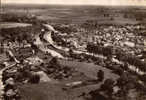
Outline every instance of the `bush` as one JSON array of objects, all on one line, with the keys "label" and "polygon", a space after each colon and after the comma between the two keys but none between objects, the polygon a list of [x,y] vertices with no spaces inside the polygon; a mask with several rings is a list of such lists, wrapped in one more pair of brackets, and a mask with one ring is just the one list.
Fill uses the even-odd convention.
[{"label": "bush", "polygon": [[71,26],[66,26],[56,25],[54,26],[55,30],[60,31],[62,33],[68,33],[68,34],[72,32],[77,32],[77,29],[75,27]]},{"label": "bush", "polygon": [[39,83],[40,79],[40,76],[38,75],[32,75],[30,78],[29,82],[33,84],[35,84]]}]

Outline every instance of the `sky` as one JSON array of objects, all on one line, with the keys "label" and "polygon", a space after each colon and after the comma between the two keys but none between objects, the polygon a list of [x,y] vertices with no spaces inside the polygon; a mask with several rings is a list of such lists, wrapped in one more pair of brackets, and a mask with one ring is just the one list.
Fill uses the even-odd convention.
[{"label": "sky", "polygon": [[70,5],[74,4],[72,5],[133,5],[142,6],[146,6],[146,0],[1,0],[3,4],[4,3],[18,3],[25,4],[23,3],[30,4],[59,4]]}]

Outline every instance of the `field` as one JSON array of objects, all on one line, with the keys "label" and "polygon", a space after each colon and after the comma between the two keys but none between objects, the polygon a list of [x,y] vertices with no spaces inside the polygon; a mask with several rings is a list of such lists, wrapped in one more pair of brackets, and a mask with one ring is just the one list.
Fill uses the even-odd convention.
[{"label": "field", "polygon": [[[108,6],[110,7],[98,6],[69,6],[51,5],[13,5],[4,5],[4,11],[8,13],[16,14],[20,15],[19,14],[23,15],[24,14],[33,14],[37,16],[38,18],[46,21],[52,23],[69,23],[71,24],[76,23],[80,24],[83,23],[88,20],[92,20],[103,24],[107,23],[112,24],[136,24],[142,22],[144,22],[146,19],[145,15],[146,12],[144,7],[114,7]],[[143,17],[142,19],[138,17]],[[137,17],[137,21],[136,19],[135,17]],[[126,18],[125,16],[126,13]]]},{"label": "field", "polygon": [[18,23],[10,22],[12,23],[8,22],[0,22],[0,26],[1,24],[0,29],[11,28],[15,27],[13,28],[18,27],[22,27],[31,26],[31,24],[22,23]]}]

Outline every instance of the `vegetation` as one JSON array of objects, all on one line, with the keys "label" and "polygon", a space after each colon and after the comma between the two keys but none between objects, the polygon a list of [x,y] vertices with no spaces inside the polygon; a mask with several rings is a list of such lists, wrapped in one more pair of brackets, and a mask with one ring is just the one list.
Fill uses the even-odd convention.
[{"label": "vegetation", "polygon": [[143,62],[139,59],[131,55],[126,53],[120,49],[119,49],[114,50],[113,48],[114,47],[108,47],[110,46],[106,47],[100,46],[92,44],[93,43],[88,43],[87,48],[88,52],[90,52],[96,54],[101,54],[105,56],[111,57],[113,54],[113,49],[115,52],[114,51],[114,55],[116,55],[116,58],[120,61],[126,62],[132,65],[133,65],[137,66],[140,70],[145,71],[146,71],[146,66],[145,62]]}]

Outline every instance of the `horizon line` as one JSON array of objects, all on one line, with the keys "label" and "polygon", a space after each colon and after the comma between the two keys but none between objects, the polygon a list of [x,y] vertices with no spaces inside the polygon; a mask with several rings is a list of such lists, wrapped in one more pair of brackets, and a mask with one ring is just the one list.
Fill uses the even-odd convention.
[{"label": "horizon line", "polygon": [[105,5],[101,4],[65,4],[59,3],[61,4],[57,3],[59,4],[51,3],[50,4],[48,3],[49,4],[43,3],[5,3],[1,2],[1,4],[8,5],[27,5],[25,4],[30,5],[58,5],[62,6],[60,5],[67,6],[122,6],[120,7],[125,6],[136,6],[140,7],[138,6],[145,7],[146,7],[146,5],[129,5],[131,4],[127,5],[129,4],[125,5],[126,4],[122,5],[112,5],[108,4],[110,5],[106,4]]}]

